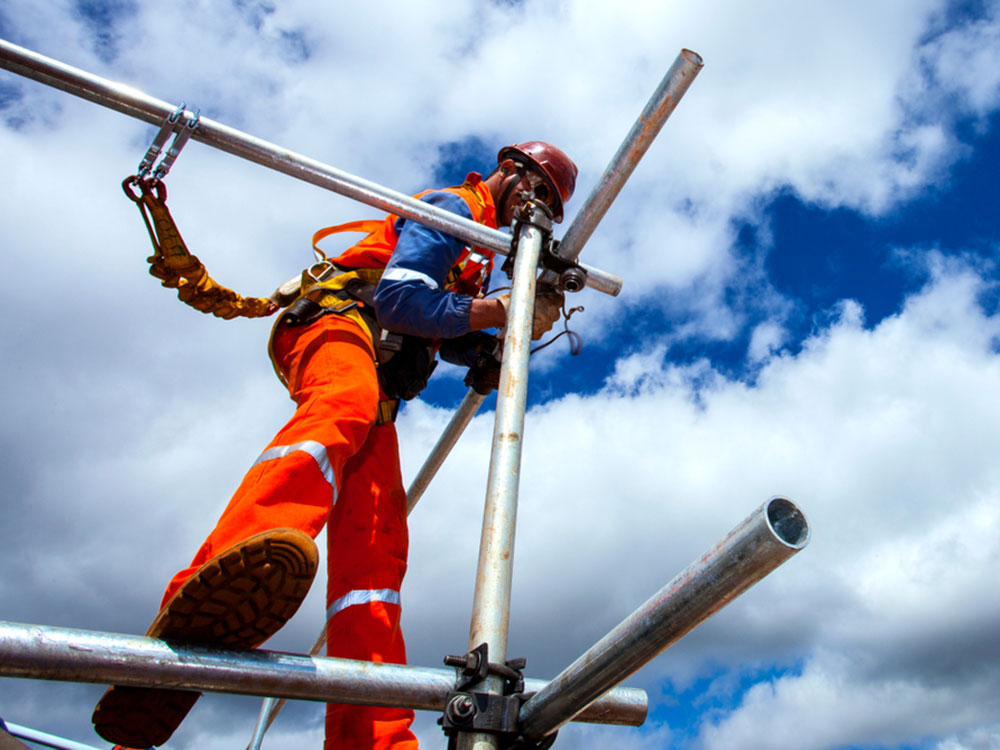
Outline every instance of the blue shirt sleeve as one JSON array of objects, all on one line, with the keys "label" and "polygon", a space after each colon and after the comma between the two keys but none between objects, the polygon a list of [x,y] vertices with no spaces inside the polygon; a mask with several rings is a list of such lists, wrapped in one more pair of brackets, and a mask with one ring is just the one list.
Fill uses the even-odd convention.
[{"label": "blue shirt sleeve", "polygon": [[[442,231],[400,218],[396,224],[398,242],[375,291],[375,313],[380,325],[393,332],[429,338],[453,338],[468,333],[471,297],[447,291],[443,288],[448,273],[465,247],[464,242]],[[471,211],[463,199],[453,193],[433,192],[420,198],[425,202],[471,219]]]}]

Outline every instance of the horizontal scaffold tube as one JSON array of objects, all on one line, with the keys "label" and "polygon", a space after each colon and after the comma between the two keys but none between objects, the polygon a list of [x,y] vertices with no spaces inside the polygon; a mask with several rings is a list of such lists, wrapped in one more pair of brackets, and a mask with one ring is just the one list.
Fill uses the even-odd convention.
[{"label": "horizontal scaffold tube", "polygon": [[[511,236],[465,218],[250,135],[202,116],[191,138],[218,149],[377,208],[435,228],[457,237],[468,243],[478,245],[503,255],[510,254]],[[135,118],[157,125],[177,109],[174,105],[147,95],[135,88],[99,77],[0,39],[0,66],[14,73],[110,108]],[[623,285],[620,277],[580,263],[587,272],[587,285],[604,293],[617,295]],[[185,117],[193,117],[195,113],[185,112]]]},{"label": "horizontal scaffold tube", "polygon": [[[143,687],[161,687],[236,694],[441,711],[456,682],[456,670],[306,656],[261,650],[235,651],[180,644],[145,637],[24,624],[0,621],[0,676]],[[638,726],[645,720],[648,700],[644,691],[632,688],[618,688],[606,694],[575,721]],[[539,690],[547,681],[527,680],[527,691]]]},{"label": "horizontal scaffold tube", "polygon": [[810,534],[808,522],[799,508],[787,498],[775,497],[767,501],[697,561],[670,582],[522,706],[519,720],[524,736],[537,739],[548,735],[573,717],[579,709],[634,672],[807,545]]}]

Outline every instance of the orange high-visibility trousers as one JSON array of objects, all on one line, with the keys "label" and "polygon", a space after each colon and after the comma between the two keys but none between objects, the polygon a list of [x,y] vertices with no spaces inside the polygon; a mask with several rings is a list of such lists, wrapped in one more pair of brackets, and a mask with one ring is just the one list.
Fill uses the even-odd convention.
[{"label": "orange high-visibility trousers", "polygon": [[[405,664],[405,648],[400,628],[400,587],[405,573],[408,544],[405,495],[400,474],[397,439],[393,424],[374,425],[380,395],[370,338],[355,322],[332,313],[305,327],[280,326],[276,329],[273,347],[277,363],[287,377],[290,394],[297,405],[295,413],[253,465],[189,567],[177,573],[166,590],[164,601],[204,562],[226,548],[259,532],[281,527],[297,528],[315,537],[329,521],[327,602],[329,623],[327,652],[330,656]],[[326,750],[417,750],[417,741],[409,728],[414,716],[410,710],[330,704],[326,713]]]}]

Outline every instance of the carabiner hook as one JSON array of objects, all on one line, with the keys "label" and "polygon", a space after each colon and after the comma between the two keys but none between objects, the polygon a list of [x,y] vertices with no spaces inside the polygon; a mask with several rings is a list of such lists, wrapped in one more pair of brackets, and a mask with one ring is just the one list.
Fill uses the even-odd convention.
[{"label": "carabiner hook", "polygon": [[183,101],[174,111],[164,119],[158,132],[143,158],[138,166],[136,176],[141,179],[148,174],[167,140],[174,131],[176,124],[185,111],[185,105]]},{"label": "carabiner hook", "polygon": [[184,126],[177,130],[173,140],[166,154],[157,167],[153,174],[153,180],[162,180],[169,171],[183,147],[197,128],[200,121],[200,107],[192,117],[185,122]]}]

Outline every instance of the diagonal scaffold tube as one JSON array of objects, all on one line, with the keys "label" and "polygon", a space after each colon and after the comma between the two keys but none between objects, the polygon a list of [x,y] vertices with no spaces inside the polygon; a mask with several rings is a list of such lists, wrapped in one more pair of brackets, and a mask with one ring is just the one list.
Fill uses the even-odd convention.
[{"label": "diagonal scaffold tube", "polygon": [[667,584],[522,706],[519,721],[524,736],[537,739],[552,733],[610,688],[626,678],[808,545],[811,533],[805,514],[789,499],[776,496],[766,501],[710,550]]}]

